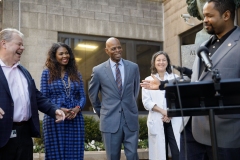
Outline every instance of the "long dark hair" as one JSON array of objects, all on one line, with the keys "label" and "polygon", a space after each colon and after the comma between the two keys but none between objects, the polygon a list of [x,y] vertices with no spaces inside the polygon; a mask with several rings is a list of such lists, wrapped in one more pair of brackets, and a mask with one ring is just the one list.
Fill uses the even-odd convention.
[{"label": "long dark hair", "polygon": [[80,79],[78,75],[77,65],[76,64],[74,55],[71,48],[68,45],[61,42],[57,42],[56,44],[55,42],[49,50],[48,53],[47,61],[46,59],[45,65],[49,70],[50,73],[49,78],[49,83],[50,83],[54,80],[61,78],[61,67],[56,59],[56,55],[57,51],[60,47],[62,47],[66,48],[70,56],[68,64],[65,67],[65,69],[67,73],[70,78],[71,81],[75,81],[80,82]]},{"label": "long dark hair", "polygon": [[166,70],[168,73],[169,74],[173,73],[172,72],[171,66],[171,62],[169,57],[167,53],[163,51],[159,51],[157,52],[154,54],[153,54],[151,62],[151,67],[150,67],[152,75],[153,74],[154,74],[158,73],[156,67],[155,68],[155,63],[156,57],[160,55],[164,55],[166,57],[168,64],[166,68]]}]

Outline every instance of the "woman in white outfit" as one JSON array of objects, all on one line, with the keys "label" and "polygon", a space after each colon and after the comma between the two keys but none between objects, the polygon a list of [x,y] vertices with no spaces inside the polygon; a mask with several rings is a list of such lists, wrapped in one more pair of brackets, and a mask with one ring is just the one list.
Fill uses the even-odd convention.
[{"label": "woman in white outfit", "polygon": [[[168,144],[169,144],[171,151],[172,156],[172,160],[179,160],[179,152],[180,134],[179,132],[181,124],[181,117],[171,117],[173,118],[167,116],[167,112],[165,94],[165,90],[149,90],[142,88],[142,99],[145,109],[149,111],[147,123],[148,129],[149,151],[149,160],[166,160],[168,156]],[[162,81],[174,79],[174,75],[172,72],[169,56],[164,51],[159,51],[152,56],[151,65],[151,73],[155,76]],[[149,80],[154,79],[150,76],[145,79]],[[176,74],[175,77],[179,77]]]}]

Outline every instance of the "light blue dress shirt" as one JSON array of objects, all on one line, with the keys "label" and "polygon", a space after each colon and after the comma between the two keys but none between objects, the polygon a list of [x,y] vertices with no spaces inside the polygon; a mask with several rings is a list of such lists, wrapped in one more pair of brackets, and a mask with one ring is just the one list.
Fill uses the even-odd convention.
[{"label": "light blue dress shirt", "polygon": [[[122,59],[117,63],[119,63],[119,67],[118,65],[121,74],[122,82],[122,87],[124,84],[124,65]],[[110,64],[115,81],[116,79],[116,62],[115,62],[110,59]]]}]

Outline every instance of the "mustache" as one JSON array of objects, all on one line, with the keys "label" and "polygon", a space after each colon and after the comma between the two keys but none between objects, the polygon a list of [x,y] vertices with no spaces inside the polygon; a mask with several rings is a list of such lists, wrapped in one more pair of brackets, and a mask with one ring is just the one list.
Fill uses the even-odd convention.
[{"label": "mustache", "polygon": [[206,26],[212,26],[212,25],[207,23],[203,23],[205,27]]}]

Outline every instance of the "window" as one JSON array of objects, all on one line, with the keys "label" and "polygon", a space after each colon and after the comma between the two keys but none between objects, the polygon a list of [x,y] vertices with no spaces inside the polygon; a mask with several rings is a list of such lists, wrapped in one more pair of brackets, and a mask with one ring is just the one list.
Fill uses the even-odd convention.
[{"label": "window", "polygon": [[[85,35],[67,34],[63,33],[59,33],[58,37],[58,41],[68,44],[72,49],[74,53],[78,68],[82,75],[84,84],[87,101],[85,107],[83,111],[93,111],[88,95],[88,85],[90,80],[93,67],[109,59],[109,56],[105,52],[105,41],[110,37],[89,36]],[[141,80],[145,78],[150,75],[150,63],[152,55],[156,52],[162,49],[162,43],[158,42],[143,41],[119,38],[123,49],[122,58],[129,60],[138,64],[140,72]],[[141,98],[141,89],[139,95],[137,102],[139,107],[139,111],[146,111],[143,106]]]}]

